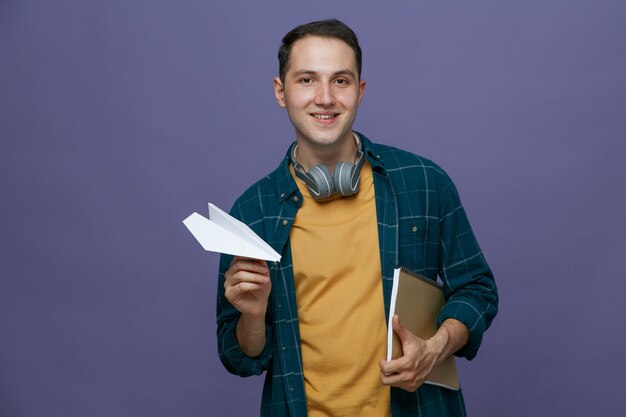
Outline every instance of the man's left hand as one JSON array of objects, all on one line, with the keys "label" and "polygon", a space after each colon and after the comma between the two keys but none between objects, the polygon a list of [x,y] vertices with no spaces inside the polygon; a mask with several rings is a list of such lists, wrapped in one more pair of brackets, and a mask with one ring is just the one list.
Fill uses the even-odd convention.
[{"label": "man's left hand", "polygon": [[399,323],[398,315],[394,315],[392,322],[394,331],[400,338],[402,345],[403,356],[388,362],[382,359],[379,364],[381,369],[381,382],[386,385],[398,387],[408,391],[413,392],[422,384],[436,363],[444,358],[440,358],[446,349],[448,332],[438,332],[432,337],[426,340],[417,337]]}]

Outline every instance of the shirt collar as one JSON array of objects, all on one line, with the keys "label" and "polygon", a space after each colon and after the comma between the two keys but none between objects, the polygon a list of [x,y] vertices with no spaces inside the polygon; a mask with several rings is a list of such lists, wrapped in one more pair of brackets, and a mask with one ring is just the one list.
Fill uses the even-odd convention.
[{"label": "shirt collar", "polygon": [[291,162],[289,152],[291,146],[288,149],[277,170],[278,175],[277,184],[277,194],[279,202],[280,203],[292,198],[293,194],[297,194],[301,201],[301,196],[298,188],[289,170],[289,165]]},{"label": "shirt collar", "polygon": [[355,132],[360,136],[363,144],[363,149],[366,157],[371,166],[374,171],[385,171],[385,165],[377,145],[369,140],[366,136],[359,132]]}]

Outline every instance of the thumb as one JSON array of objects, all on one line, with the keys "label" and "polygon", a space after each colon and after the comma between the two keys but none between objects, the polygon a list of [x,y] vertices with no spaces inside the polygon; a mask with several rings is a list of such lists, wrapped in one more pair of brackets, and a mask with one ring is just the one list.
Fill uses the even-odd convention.
[{"label": "thumb", "polygon": [[393,317],[392,322],[392,326],[394,331],[398,336],[403,343],[403,346],[405,341],[408,337],[410,333],[409,332],[405,327],[400,324],[399,317],[396,313]]}]

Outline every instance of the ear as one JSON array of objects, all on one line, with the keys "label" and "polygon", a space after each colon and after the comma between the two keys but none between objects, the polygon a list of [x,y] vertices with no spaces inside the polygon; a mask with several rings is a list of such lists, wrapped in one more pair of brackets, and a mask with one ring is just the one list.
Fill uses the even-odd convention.
[{"label": "ear", "polygon": [[278,77],[274,77],[273,81],[275,97],[280,107],[285,108],[286,106],[284,91],[284,86],[280,78]]},{"label": "ear", "polygon": [[365,91],[366,85],[366,81],[364,80],[360,80],[359,85],[359,93],[358,102],[360,106],[360,104],[363,98]]}]

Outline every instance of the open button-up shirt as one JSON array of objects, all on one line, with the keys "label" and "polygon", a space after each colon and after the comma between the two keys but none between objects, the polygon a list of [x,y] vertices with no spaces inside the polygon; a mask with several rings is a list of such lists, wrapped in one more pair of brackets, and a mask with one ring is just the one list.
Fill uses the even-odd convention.
[{"label": "open button-up shirt", "polygon": [[[450,317],[466,324],[470,334],[469,343],[455,355],[472,359],[478,351],[484,332],[489,326],[497,311],[498,296],[492,273],[478,245],[452,181],[440,167],[425,158],[388,146],[373,143],[360,133],[365,154],[373,169],[385,311],[389,310],[394,267],[400,265],[442,282],[446,303],[440,314],[439,323]],[[281,262],[269,264],[272,287],[266,317],[266,343],[259,357],[251,358],[242,353],[235,336],[236,323],[240,314],[224,297],[224,274],[232,260],[232,256],[222,255],[220,262],[217,305],[218,351],[224,366],[231,372],[240,376],[258,375],[267,371],[260,415],[303,417],[307,415],[300,349],[299,326],[289,239],[291,226],[303,199],[289,170],[289,157],[288,153],[277,169],[250,187],[234,204],[231,214],[245,223],[282,255]],[[391,416],[466,416],[462,392],[424,384],[414,393],[391,387]]]}]

